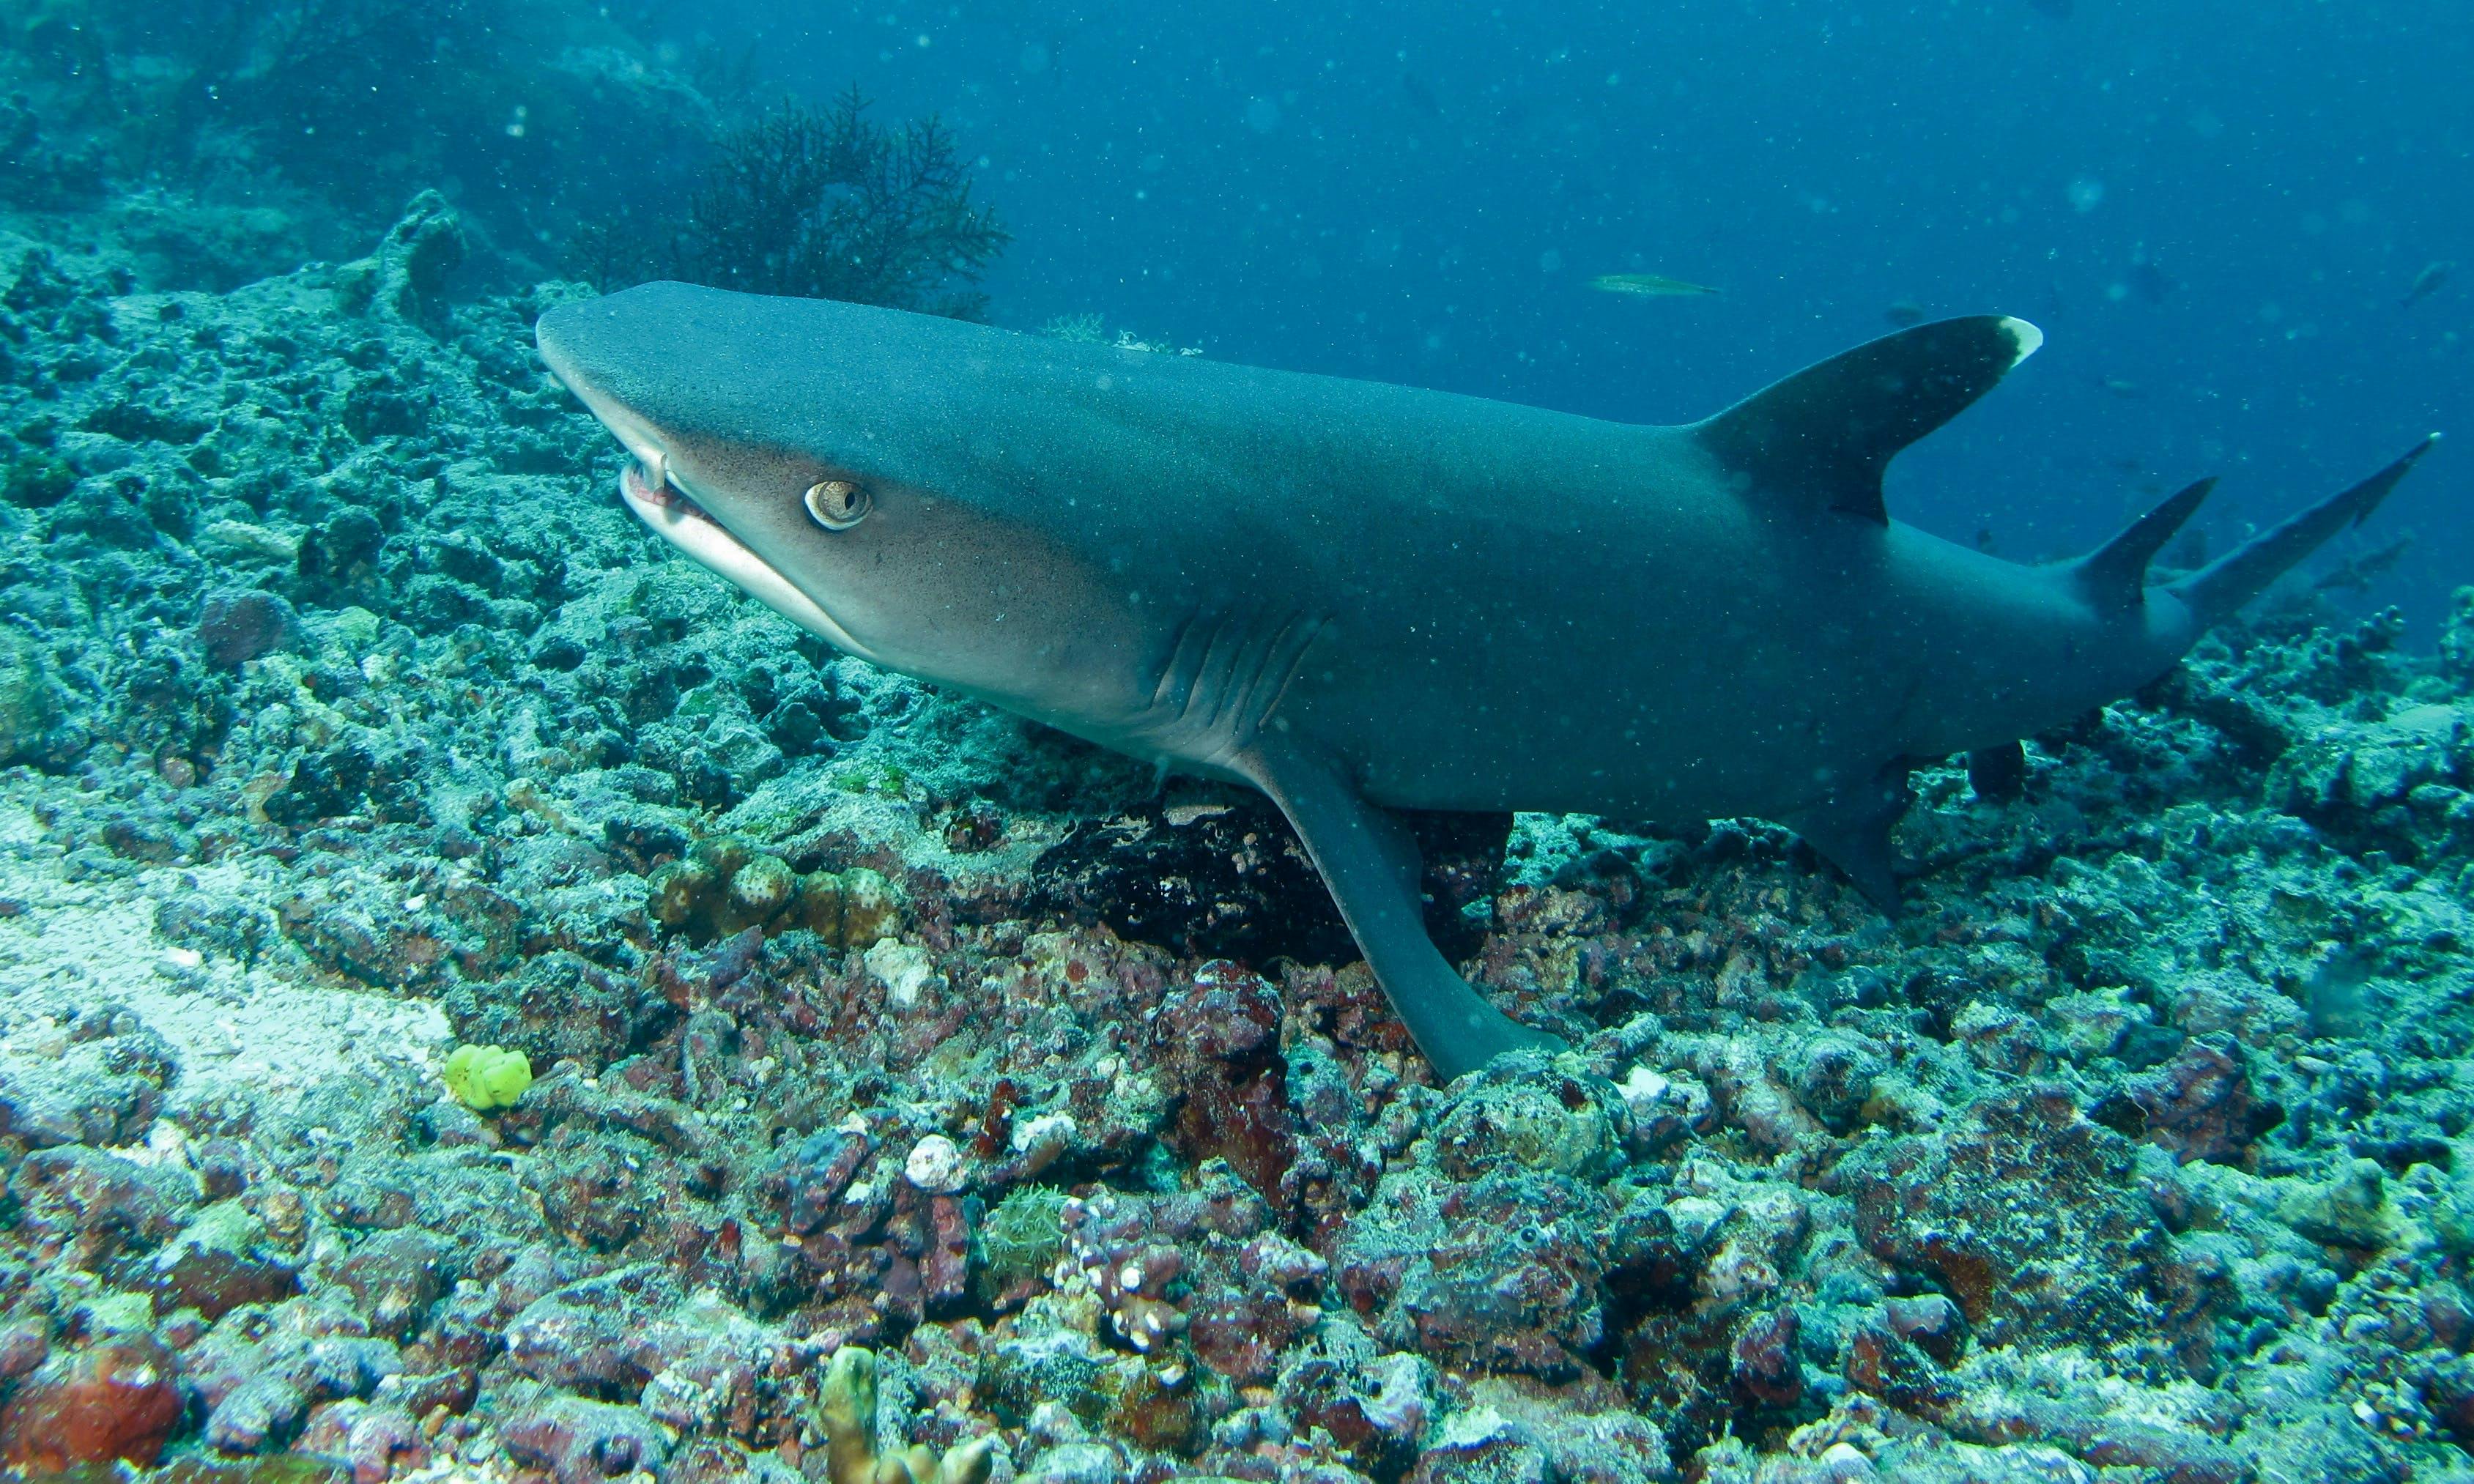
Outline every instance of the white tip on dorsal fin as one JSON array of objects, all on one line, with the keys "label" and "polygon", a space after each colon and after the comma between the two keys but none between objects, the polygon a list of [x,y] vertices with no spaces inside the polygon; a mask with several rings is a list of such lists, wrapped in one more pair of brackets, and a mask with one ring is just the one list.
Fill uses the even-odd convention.
[{"label": "white tip on dorsal fin", "polygon": [[2045,340],[2042,330],[2032,323],[2014,317],[2004,316],[2001,320],[2002,327],[2009,331],[2016,345],[2016,351],[2010,366],[2014,368],[2040,350]]},{"label": "white tip on dorsal fin", "polygon": [[2044,342],[2041,331],[2024,320],[2003,316],[1978,316],[1921,325],[1868,343],[1793,375],[1691,428],[1748,500],[1764,507],[1816,515],[1833,510],[1886,524],[1881,474],[1895,454],[1963,411]]}]

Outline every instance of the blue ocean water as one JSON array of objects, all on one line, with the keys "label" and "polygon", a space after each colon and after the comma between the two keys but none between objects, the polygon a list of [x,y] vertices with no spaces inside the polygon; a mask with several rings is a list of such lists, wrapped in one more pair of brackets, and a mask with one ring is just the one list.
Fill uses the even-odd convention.
[{"label": "blue ocean water", "polygon": [[[2023,559],[2075,552],[2186,478],[2227,475],[2206,523],[2215,547],[2368,471],[2430,429],[2474,428],[2474,118],[2462,91],[2474,64],[2474,16],[2447,0],[2135,4],[2115,0],[1477,6],[1401,0],[1342,6],[1200,0],[1176,5],[711,4],[669,15],[675,36],[755,42],[764,83],[815,96],[857,77],[890,117],[935,110],[955,127],[1017,239],[988,284],[1002,324],[1084,311],[1230,359],[1435,386],[1631,421],[1686,421],[1808,361],[1886,329],[1888,308],[2022,314],[2048,331],[2046,351],[2006,388],[1898,466],[1891,499],[1899,516]],[[2400,603],[2426,621],[2468,571],[2474,541],[2454,455],[2434,465],[2333,561],[2414,539],[2361,601]],[[1618,301],[1586,286],[1596,274],[1647,271],[1722,287],[1711,299]],[[2404,303],[2427,267],[2462,260],[2425,298]]]}]

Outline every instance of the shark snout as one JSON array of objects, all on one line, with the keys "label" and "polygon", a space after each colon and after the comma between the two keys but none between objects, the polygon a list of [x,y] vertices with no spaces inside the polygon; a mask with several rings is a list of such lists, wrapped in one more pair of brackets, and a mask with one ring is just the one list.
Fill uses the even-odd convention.
[{"label": "shark snout", "polygon": [[643,483],[648,492],[660,492],[670,484],[669,455],[648,423],[600,384],[587,370],[580,356],[557,329],[558,310],[541,318],[536,327],[537,349],[551,373],[623,446],[642,468]]}]

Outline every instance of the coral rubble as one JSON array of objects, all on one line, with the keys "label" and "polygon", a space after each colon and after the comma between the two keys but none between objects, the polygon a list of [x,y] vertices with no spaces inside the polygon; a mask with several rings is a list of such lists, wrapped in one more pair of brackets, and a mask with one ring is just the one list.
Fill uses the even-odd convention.
[{"label": "coral rubble", "polygon": [[1429,880],[1442,935],[1493,997],[1576,1044],[1433,1086],[1272,814],[842,659],[664,551],[605,497],[616,455],[531,360],[528,321],[579,286],[458,300],[442,272],[461,231],[431,197],[370,257],[212,293],[144,290],[123,249],[0,244],[0,1464],[48,1472],[120,1460],[194,1478],[493,1478],[1240,1480],[2394,1479],[2462,1475],[2474,1436],[2474,592],[2431,656],[2407,650],[2395,623],[2270,615],[2215,638],[2157,687],[2033,744],[2015,775],[1927,766],[1901,843],[1924,867],[1905,914],[1887,921],[1779,829],[1740,820],[1664,837],[1581,816],[1463,821]]}]

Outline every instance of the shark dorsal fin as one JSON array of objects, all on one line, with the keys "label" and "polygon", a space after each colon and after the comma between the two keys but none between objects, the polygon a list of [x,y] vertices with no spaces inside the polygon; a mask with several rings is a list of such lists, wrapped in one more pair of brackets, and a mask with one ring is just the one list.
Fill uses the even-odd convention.
[{"label": "shark dorsal fin", "polygon": [[1918,326],[1865,344],[1788,377],[1690,429],[1747,497],[1766,504],[1843,512],[1886,524],[1880,479],[1897,452],[1940,426],[1986,393],[2043,342],[2040,330],[2021,319],[1979,315]]},{"label": "shark dorsal fin", "polygon": [[2099,608],[2118,611],[2138,607],[2144,602],[2147,569],[2155,554],[2185,524],[2215,487],[2214,477],[2191,483],[2137,519],[2099,548],[2069,565],[2082,596]]}]

